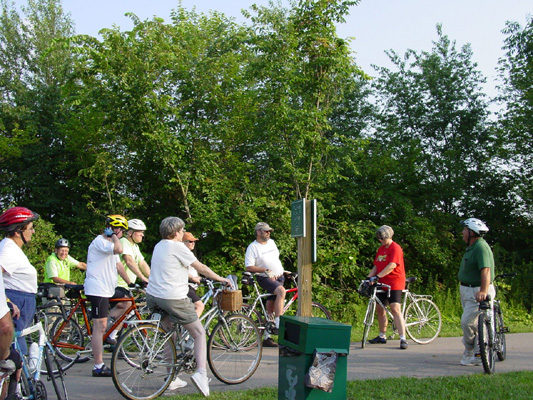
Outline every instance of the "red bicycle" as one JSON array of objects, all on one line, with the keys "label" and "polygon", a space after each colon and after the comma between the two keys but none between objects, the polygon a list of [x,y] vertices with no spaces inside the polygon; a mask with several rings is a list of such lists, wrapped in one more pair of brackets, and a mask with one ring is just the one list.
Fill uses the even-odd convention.
[{"label": "red bicycle", "polygon": [[[273,295],[269,293],[262,294],[253,273],[248,272],[244,272],[241,281],[243,285],[253,286],[253,290],[250,296],[243,297],[244,304],[241,312],[254,320],[262,333],[265,329],[269,334],[278,334],[273,318],[273,315],[269,315],[266,310],[266,300]],[[292,288],[286,289],[286,301],[283,310],[283,315],[295,315],[297,310],[298,289],[297,280],[298,275],[291,272],[285,271],[284,274],[290,280]],[[331,319],[331,314],[327,308],[321,304],[313,301],[311,310],[313,317],[319,317],[327,319]]]},{"label": "red bicycle", "polygon": [[[67,297],[72,301],[77,300],[72,306],[66,307],[58,298],[56,302],[46,304],[50,306],[56,306],[60,308],[62,317],[55,320],[52,325],[49,332],[49,339],[57,354],[62,359],[61,367],[64,371],[71,367],[74,363],[85,362],[91,358],[90,338],[92,334],[91,319],[87,308],[89,303],[88,299],[82,296],[83,285],[70,285],[66,284],[64,288],[68,290]],[[110,299],[110,303],[125,302],[129,303],[129,306],[121,316],[115,320],[108,318],[108,325],[103,337],[104,345],[104,349],[111,349],[111,345],[105,343],[111,333],[123,323],[127,324],[130,319],[138,320],[142,319],[134,297],[118,298]],[[143,292],[142,288],[130,288],[132,291]]]}]

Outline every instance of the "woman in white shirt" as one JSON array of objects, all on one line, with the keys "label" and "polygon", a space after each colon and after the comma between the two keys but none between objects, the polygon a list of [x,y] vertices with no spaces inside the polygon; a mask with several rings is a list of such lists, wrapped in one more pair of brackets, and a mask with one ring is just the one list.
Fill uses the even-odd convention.
[{"label": "woman in white shirt", "polygon": [[[182,241],[184,233],[184,223],[179,217],[167,217],[160,223],[160,232],[162,239],[154,248],[151,263],[151,271],[147,291],[147,305],[152,309],[158,307],[165,311],[168,315],[166,323],[170,325],[168,321],[179,324],[189,331],[195,342],[194,351],[197,364],[197,370],[191,377],[191,381],[204,396],[209,396],[209,391],[207,372],[207,354],[205,330],[199,320],[191,300],[187,295],[189,290],[188,281],[188,267],[191,266],[204,276],[217,281],[225,283],[231,287],[231,282],[227,279],[221,277],[205,265],[198,261],[194,255],[185,245]],[[184,382],[177,378],[176,383],[172,382],[169,388],[174,389],[184,386]]]},{"label": "woman in white shirt", "polygon": [[[20,309],[20,316],[14,319],[15,331],[20,331],[32,324],[36,306],[35,294],[37,290],[37,271],[31,264],[22,250],[22,246],[30,241],[34,232],[33,222],[39,218],[38,214],[24,207],[12,207],[0,215],[0,229],[6,231],[6,236],[0,243],[0,266],[2,270],[6,297]],[[26,342],[23,337],[18,339],[22,349],[26,354]]]}]

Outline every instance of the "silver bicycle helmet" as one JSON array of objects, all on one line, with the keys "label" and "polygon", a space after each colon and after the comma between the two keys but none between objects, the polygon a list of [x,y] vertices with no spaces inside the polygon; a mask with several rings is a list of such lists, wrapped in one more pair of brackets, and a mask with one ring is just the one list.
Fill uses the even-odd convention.
[{"label": "silver bicycle helmet", "polygon": [[487,233],[489,229],[485,223],[479,219],[475,218],[468,218],[460,223],[480,236],[482,236]]},{"label": "silver bicycle helmet", "polygon": [[62,239],[57,240],[55,244],[55,248],[67,247],[70,248],[70,245],[68,240],[64,238],[60,238]]},{"label": "silver bicycle helmet", "polygon": [[144,231],[147,229],[146,226],[142,220],[138,219],[132,219],[128,221],[129,230],[140,231]]}]

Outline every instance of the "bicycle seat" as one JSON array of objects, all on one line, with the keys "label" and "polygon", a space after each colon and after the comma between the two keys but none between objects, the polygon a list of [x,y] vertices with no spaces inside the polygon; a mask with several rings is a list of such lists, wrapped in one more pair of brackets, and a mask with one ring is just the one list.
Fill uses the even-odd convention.
[{"label": "bicycle seat", "polygon": [[241,284],[246,285],[253,285],[254,283],[254,279],[253,275],[249,272],[244,272],[242,277],[241,280]]},{"label": "bicycle seat", "polygon": [[409,284],[414,282],[418,279],[415,277],[408,277],[410,278],[406,278],[406,283]]},{"label": "bicycle seat", "polygon": [[81,291],[85,290],[83,285],[81,285],[65,284],[65,289],[69,289],[68,290],[66,294],[66,297],[70,299],[80,298],[81,296]]}]

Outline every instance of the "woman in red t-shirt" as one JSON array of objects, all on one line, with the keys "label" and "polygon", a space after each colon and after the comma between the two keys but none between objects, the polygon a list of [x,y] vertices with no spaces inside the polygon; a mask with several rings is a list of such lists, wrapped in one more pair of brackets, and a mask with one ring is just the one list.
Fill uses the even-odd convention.
[{"label": "woman in red t-shirt", "polygon": [[[407,349],[408,345],[405,336],[405,322],[401,312],[401,300],[402,292],[405,288],[405,273],[403,251],[401,247],[395,242],[392,239],[394,233],[391,227],[384,225],[379,228],[376,233],[377,237],[381,244],[377,252],[374,262],[374,267],[367,277],[375,282],[378,278],[381,283],[391,286],[390,297],[387,297],[387,293],[381,293],[377,295],[384,305],[389,305],[396,326],[400,336],[400,349]],[[386,311],[378,304],[376,311],[378,316],[379,330],[379,334],[376,338],[369,340],[369,344],[387,343],[386,334],[388,322]]]}]

